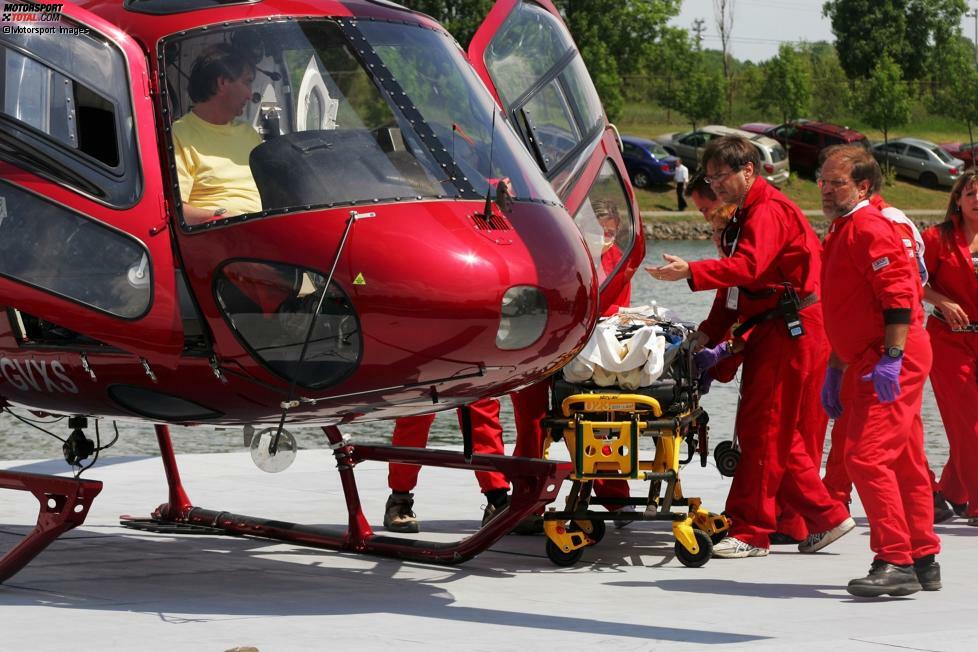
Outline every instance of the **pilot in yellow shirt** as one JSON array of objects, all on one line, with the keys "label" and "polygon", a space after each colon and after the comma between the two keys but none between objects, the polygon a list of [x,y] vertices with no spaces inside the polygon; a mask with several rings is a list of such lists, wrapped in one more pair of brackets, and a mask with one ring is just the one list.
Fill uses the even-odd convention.
[{"label": "pilot in yellow shirt", "polygon": [[263,141],[249,124],[236,122],[220,125],[209,123],[191,111],[173,124],[172,131],[181,198],[184,203],[199,208],[216,211],[224,209],[224,217],[262,211],[261,199],[249,166],[249,157],[252,150]]}]

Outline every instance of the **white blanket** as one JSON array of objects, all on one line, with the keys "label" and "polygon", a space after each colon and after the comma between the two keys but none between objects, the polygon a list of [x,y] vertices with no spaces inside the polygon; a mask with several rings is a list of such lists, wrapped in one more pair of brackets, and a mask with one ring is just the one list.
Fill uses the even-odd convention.
[{"label": "white blanket", "polygon": [[627,339],[619,340],[616,334],[623,317],[636,312],[624,310],[619,314],[599,323],[591,337],[577,357],[563,369],[564,379],[576,383],[591,382],[602,387],[616,386],[626,390],[632,390],[652,384],[663,372],[666,340],[662,335],[662,329],[656,325],[643,326],[630,334]]}]

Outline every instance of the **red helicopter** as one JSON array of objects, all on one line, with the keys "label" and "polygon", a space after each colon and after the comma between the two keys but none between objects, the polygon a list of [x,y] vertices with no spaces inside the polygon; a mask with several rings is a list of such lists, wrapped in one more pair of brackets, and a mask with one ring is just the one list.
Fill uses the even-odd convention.
[{"label": "red helicopter", "polygon": [[[453,452],[356,445],[341,435],[338,427],[453,408],[529,385],[561,368],[585,344],[600,311],[628,282],[645,254],[639,212],[621,157],[619,137],[606,117],[574,42],[550,0],[498,0],[465,53],[436,20],[386,0],[95,0],[75,4],[33,5],[4,19],[0,42],[0,391],[1,404],[70,417],[65,459],[80,473],[103,446],[84,433],[90,419],[143,419],[155,422],[170,498],[142,528],[193,528],[442,563],[464,561],[495,542],[527,514],[553,500],[568,470],[550,461],[479,455]],[[182,488],[166,424],[267,426],[256,449],[269,467],[291,449],[285,424],[321,425],[338,461],[349,512],[348,530],[334,532],[194,507]],[[182,191],[174,124],[190,112],[195,61],[221,47],[248,54],[255,80],[241,119],[261,136],[245,164],[257,191],[255,210],[224,211],[196,220]],[[449,545],[375,536],[361,511],[353,470],[363,459],[503,471],[514,484],[512,507],[467,539]],[[37,527],[0,560],[0,582],[11,576],[62,533],[82,523],[102,485],[94,480],[1,471],[0,488],[31,491],[41,503]],[[611,233],[596,219],[595,202],[614,202],[622,218]],[[620,252],[611,270],[600,259],[610,245]]]}]

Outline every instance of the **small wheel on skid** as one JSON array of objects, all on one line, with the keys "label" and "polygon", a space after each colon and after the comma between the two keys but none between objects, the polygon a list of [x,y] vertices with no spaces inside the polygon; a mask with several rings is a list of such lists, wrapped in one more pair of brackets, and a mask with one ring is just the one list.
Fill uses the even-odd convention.
[{"label": "small wheel on skid", "polygon": [[555,565],[565,567],[572,566],[578,562],[583,554],[585,548],[580,548],[565,552],[556,544],[552,540],[548,539],[546,543],[546,552],[548,557]]},{"label": "small wheel on skid", "polygon": [[733,447],[732,441],[722,441],[717,444],[714,450],[714,458],[719,472],[725,477],[733,477],[740,458],[740,450]]},{"label": "small wheel on skid", "polygon": [[713,546],[710,536],[703,530],[693,529],[699,548],[699,552],[694,554],[689,551],[678,541],[675,544],[675,552],[676,556],[683,565],[693,568],[700,567],[707,563],[711,557]]}]

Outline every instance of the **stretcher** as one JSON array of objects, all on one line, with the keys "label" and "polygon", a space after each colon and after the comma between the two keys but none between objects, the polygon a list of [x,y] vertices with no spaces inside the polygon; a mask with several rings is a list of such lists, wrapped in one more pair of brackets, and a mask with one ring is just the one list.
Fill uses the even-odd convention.
[{"label": "stretcher", "polygon": [[[543,515],[547,557],[558,566],[571,566],[580,559],[586,547],[599,543],[605,534],[607,521],[670,521],[675,539],[675,556],[687,567],[702,567],[711,557],[713,544],[724,537],[730,525],[725,516],[708,511],[699,498],[685,495],[680,477],[682,467],[698,455],[704,467],[708,456],[708,414],[699,404],[698,384],[689,332],[683,325],[664,322],[656,325],[671,342],[662,362],[662,373],[650,384],[629,390],[571,381],[558,376],[553,385],[553,414],[543,421],[550,434],[546,446],[563,440],[572,459],[571,487],[563,509],[549,508]],[[593,492],[595,480],[642,480],[650,483],[647,496],[623,498],[598,498]],[[633,510],[591,510],[591,506],[616,506],[631,505]]]}]

